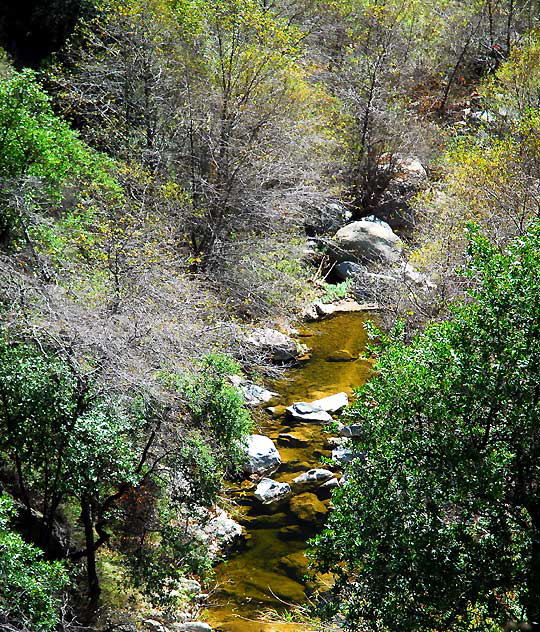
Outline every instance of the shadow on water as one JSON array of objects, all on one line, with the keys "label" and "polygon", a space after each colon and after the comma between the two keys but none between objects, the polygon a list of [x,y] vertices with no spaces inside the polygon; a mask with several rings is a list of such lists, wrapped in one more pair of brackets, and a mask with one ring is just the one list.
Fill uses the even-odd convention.
[{"label": "shadow on water", "polygon": [[[254,485],[248,481],[230,488],[229,493],[232,500],[238,504],[238,520],[244,525],[248,537],[247,548],[216,568],[216,588],[207,620],[214,629],[226,632],[296,632],[307,630],[304,624],[266,622],[261,612],[269,609],[286,613],[288,604],[303,604],[313,591],[328,584],[329,578],[321,577],[306,583],[307,561],[304,555],[307,540],[321,527],[322,517],[327,510],[330,500],[309,495],[314,504],[314,511],[307,510],[309,515],[318,515],[316,520],[303,520],[286,505],[270,514],[253,497]],[[302,471],[321,466],[321,456],[329,457],[332,451],[323,425],[292,421],[285,418],[284,407],[298,401],[310,401],[343,391],[352,396],[352,390],[366,381],[370,373],[370,363],[359,357],[365,349],[366,333],[363,324],[370,316],[362,313],[343,313],[326,320],[308,325],[299,334],[311,350],[311,359],[301,366],[289,370],[285,378],[270,386],[281,395],[268,404],[277,408],[274,418],[265,414],[258,431],[275,440],[282,459],[282,467],[272,476],[275,480],[289,482]],[[296,446],[287,445],[281,435],[294,432]]]}]

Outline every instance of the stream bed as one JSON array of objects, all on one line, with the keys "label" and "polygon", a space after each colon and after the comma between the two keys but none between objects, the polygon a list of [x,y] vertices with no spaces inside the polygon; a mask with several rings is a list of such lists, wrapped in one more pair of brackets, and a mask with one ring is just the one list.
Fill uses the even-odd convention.
[{"label": "stream bed", "polygon": [[[245,481],[231,486],[227,493],[236,507],[233,517],[243,525],[247,533],[246,547],[216,568],[215,585],[206,619],[213,629],[225,632],[298,632],[306,630],[305,624],[269,622],[269,613],[287,615],[288,605],[303,604],[312,592],[329,584],[332,578],[319,577],[310,583],[303,580],[308,568],[304,553],[307,541],[321,527],[330,502],[329,495],[316,492],[302,495],[303,506],[300,510],[291,503],[270,511],[253,497],[255,483]],[[366,333],[363,324],[371,315],[359,312],[337,314],[325,320],[307,325],[300,331],[301,340],[311,349],[311,358],[300,366],[290,369],[284,378],[269,386],[280,395],[264,406],[276,407],[273,415],[261,411],[258,432],[271,438],[280,452],[282,464],[278,471],[269,476],[274,480],[289,483],[298,475],[312,468],[329,467],[321,463],[321,457],[330,457],[332,448],[324,424],[287,419],[284,408],[298,401],[310,402],[339,392],[345,392],[349,395],[369,377],[371,364],[360,356],[365,349]]]}]

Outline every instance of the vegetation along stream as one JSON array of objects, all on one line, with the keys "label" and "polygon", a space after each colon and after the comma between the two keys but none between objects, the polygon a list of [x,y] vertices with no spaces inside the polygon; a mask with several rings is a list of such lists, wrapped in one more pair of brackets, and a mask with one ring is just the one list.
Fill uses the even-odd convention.
[{"label": "vegetation along stream", "polygon": [[[229,489],[231,498],[238,504],[239,519],[248,533],[247,548],[217,568],[217,591],[207,620],[213,627],[228,632],[271,632],[304,630],[306,625],[265,622],[264,611],[283,611],[287,604],[301,604],[327,578],[319,577],[313,582],[306,582],[307,562],[304,553],[307,541],[323,521],[330,502],[330,491],[319,488],[293,494],[289,501],[274,509],[268,509],[254,498],[255,483],[246,481]],[[300,474],[312,468],[328,468],[321,461],[322,457],[331,457],[332,445],[325,424],[291,420],[284,409],[295,402],[308,402],[341,392],[351,395],[353,389],[366,381],[370,371],[370,362],[360,357],[364,349],[366,336],[363,324],[367,317],[365,313],[340,313],[329,319],[308,325],[300,334],[312,352],[309,361],[289,371],[286,377],[271,386],[280,395],[266,405],[274,407],[274,414],[264,413],[259,431],[276,442],[283,464],[271,477],[276,481],[289,483]]]}]

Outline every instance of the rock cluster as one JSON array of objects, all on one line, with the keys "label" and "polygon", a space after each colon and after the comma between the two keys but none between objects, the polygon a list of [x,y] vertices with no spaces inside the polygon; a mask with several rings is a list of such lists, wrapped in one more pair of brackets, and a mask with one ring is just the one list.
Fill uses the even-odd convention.
[{"label": "rock cluster", "polygon": [[332,421],[331,413],[335,413],[340,411],[348,405],[348,397],[346,393],[339,393],[310,403],[304,402],[297,402],[286,408],[287,415],[293,419],[300,421],[316,423],[327,423]]}]

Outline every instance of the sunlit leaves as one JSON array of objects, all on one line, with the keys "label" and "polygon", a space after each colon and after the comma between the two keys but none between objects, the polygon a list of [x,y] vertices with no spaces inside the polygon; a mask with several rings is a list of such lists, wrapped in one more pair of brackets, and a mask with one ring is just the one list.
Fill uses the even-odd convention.
[{"label": "sunlit leaves", "polygon": [[491,630],[526,611],[532,621],[537,615],[538,593],[537,568],[531,554],[539,536],[536,490],[540,479],[539,399],[540,389],[540,229],[536,226],[504,251],[497,248],[470,226],[471,243],[468,252],[468,275],[477,284],[468,302],[455,307],[449,321],[432,325],[406,345],[398,334],[384,338],[385,348],[376,366],[377,375],[357,392],[358,399],[348,414],[364,427],[360,448],[367,457],[349,467],[347,483],[332,498],[336,508],[325,531],[314,543],[321,570],[338,570],[335,608],[344,612],[352,630],[434,629],[439,630]]},{"label": "sunlit leaves", "polygon": [[36,632],[50,632],[56,628],[60,620],[62,591],[67,587],[68,581],[66,572],[61,562],[48,562],[44,560],[41,551],[25,542],[17,533],[10,528],[9,522],[15,512],[14,504],[8,495],[0,495],[0,627],[11,624],[17,629],[27,629]]}]

